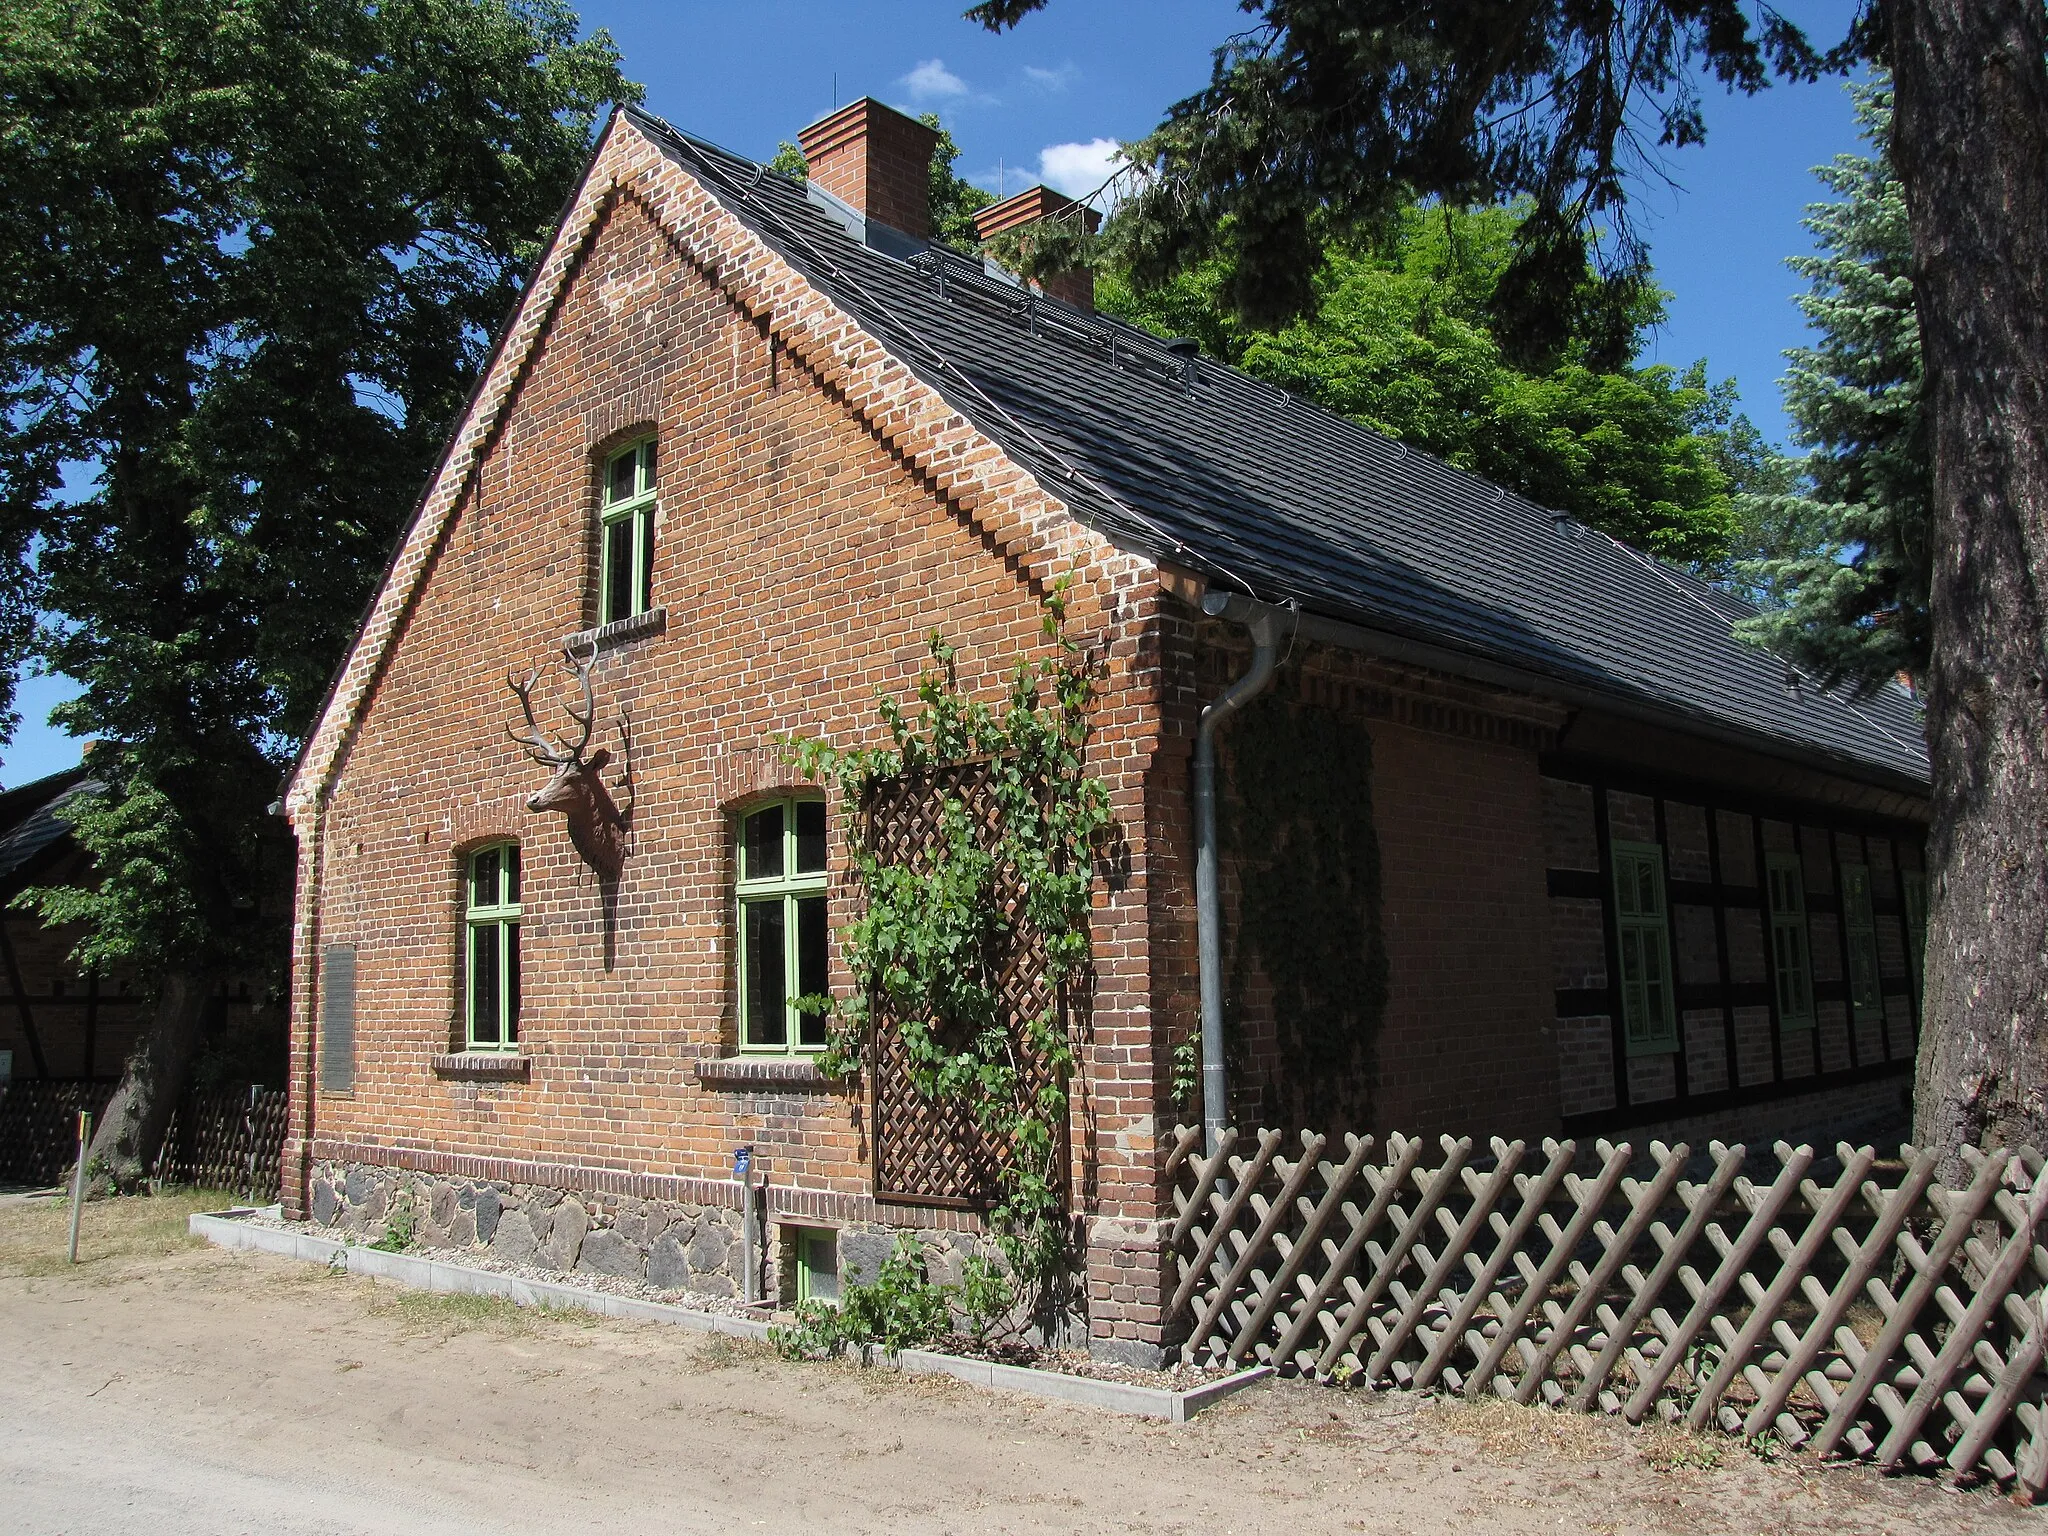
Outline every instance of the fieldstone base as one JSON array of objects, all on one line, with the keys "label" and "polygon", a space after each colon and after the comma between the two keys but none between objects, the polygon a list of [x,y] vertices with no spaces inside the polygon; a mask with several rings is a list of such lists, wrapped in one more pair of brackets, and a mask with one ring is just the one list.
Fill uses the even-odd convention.
[{"label": "fieldstone base", "polygon": [[[720,1207],[609,1196],[557,1188],[442,1176],[374,1165],[318,1163],[310,1185],[313,1220],[371,1242],[383,1237],[400,1209],[411,1215],[413,1245],[424,1250],[485,1251],[510,1262],[639,1280],[664,1290],[728,1297],[739,1294],[741,1269],[740,1212]],[[774,1281],[773,1244],[769,1245],[769,1280]]]},{"label": "fieldstone base", "polygon": [[[379,1164],[316,1162],[310,1183],[311,1219],[362,1241],[374,1242],[409,1217],[413,1246],[424,1251],[485,1252],[510,1262],[640,1281],[662,1291],[732,1298],[742,1290],[741,1214],[737,1209],[418,1172]],[[967,1260],[978,1253],[996,1258],[995,1246],[971,1233],[900,1229],[874,1223],[849,1223],[836,1228],[840,1284],[872,1281],[902,1234],[919,1242],[930,1279],[941,1284],[958,1284]],[[830,1224],[777,1214],[770,1196],[761,1260],[763,1296],[788,1305],[796,1299],[796,1233]],[[1067,1332],[1085,1335],[1085,1323],[1075,1318]]]}]

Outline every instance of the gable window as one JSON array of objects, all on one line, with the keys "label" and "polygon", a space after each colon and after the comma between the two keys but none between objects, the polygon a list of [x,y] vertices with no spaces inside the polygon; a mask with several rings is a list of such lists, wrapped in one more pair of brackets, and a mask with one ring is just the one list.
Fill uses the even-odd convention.
[{"label": "gable window", "polygon": [[1858,1018],[1882,1018],[1883,1006],[1875,920],[1872,901],[1870,871],[1865,864],[1841,865],[1842,919],[1848,952],[1851,1005]]},{"label": "gable window", "polygon": [[1810,951],[1801,862],[1796,854],[1776,853],[1766,855],[1766,866],[1772,955],[1781,1030],[1809,1030],[1815,1026]]},{"label": "gable window", "polygon": [[601,512],[600,585],[599,624],[610,624],[651,609],[656,479],[656,443],[650,438],[621,450],[606,461]]},{"label": "gable window", "polygon": [[520,848],[515,842],[480,848],[471,855],[468,867],[465,945],[466,1046],[473,1051],[510,1051],[517,1046],[520,1002]]},{"label": "gable window", "polygon": [[796,998],[823,995],[828,987],[826,816],[822,798],[792,798],[757,807],[742,817],[736,851],[740,1046],[744,1052],[786,1053],[822,1050],[826,1042],[825,1021],[819,1013],[799,1011]]},{"label": "gable window", "polygon": [[1616,923],[1626,1047],[1628,1055],[1653,1055],[1677,1051],[1678,1041],[1671,977],[1668,918],[1662,852],[1656,845],[1616,841],[1612,846]]}]

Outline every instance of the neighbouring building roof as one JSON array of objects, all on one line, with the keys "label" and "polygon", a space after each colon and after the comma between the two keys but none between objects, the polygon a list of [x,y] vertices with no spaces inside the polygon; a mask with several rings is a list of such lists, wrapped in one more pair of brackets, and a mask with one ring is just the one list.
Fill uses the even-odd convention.
[{"label": "neighbouring building roof", "polygon": [[62,813],[65,806],[78,798],[103,792],[105,784],[89,777],[83,765],[0,792],[0,885],[11,881],[40,856],[71,836],[72,825]]},{"label": "neighbouring building roof", "polygon": [[1827,689],[1731,634],[1749,607],[1677,568],[1209,358],[1195,358],[1132,326],[1030,293],[982,263],[872,224],[800,184],[629,109],[629,117],[734,215],[1098,532],[1119,546],[1271,603],[1297,602],[1305,613],[1363,627],[1637,707],[1672,723],[1911,786],[1925,786],[1929,766],[1917,704],[1893,684],[1865,697]]}]

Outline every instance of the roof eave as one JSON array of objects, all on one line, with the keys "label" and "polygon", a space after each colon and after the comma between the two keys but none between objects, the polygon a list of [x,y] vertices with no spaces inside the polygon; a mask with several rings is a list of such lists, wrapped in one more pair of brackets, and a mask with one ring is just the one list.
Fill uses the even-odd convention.
[{"label": "roof eave", "polygon": [[1870,761],[1806,747],[1768,731],[1748,729],[1724,719],[1663,704],[1625,690],[1600,689],[1534,668],[1524,668],[1388,629],[1303,611],[1294,619],[1299,637],[1473,681],[1548,698],[1575,708],[1593,709],[1626,719],[1671,730],[1879,788],[1923,799],[1930,793],[1929,781]]}]

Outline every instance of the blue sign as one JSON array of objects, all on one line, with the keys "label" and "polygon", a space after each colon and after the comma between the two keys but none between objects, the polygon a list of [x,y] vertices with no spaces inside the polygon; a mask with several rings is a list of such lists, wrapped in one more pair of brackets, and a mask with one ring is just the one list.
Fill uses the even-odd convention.
[{"label": "blue sign", "polygon": [[750,1167],[752,1150],[752,1146],[742,1146],[735,1149],[733,1156],[734,1178],[740,1180],[745,1180]]}]

